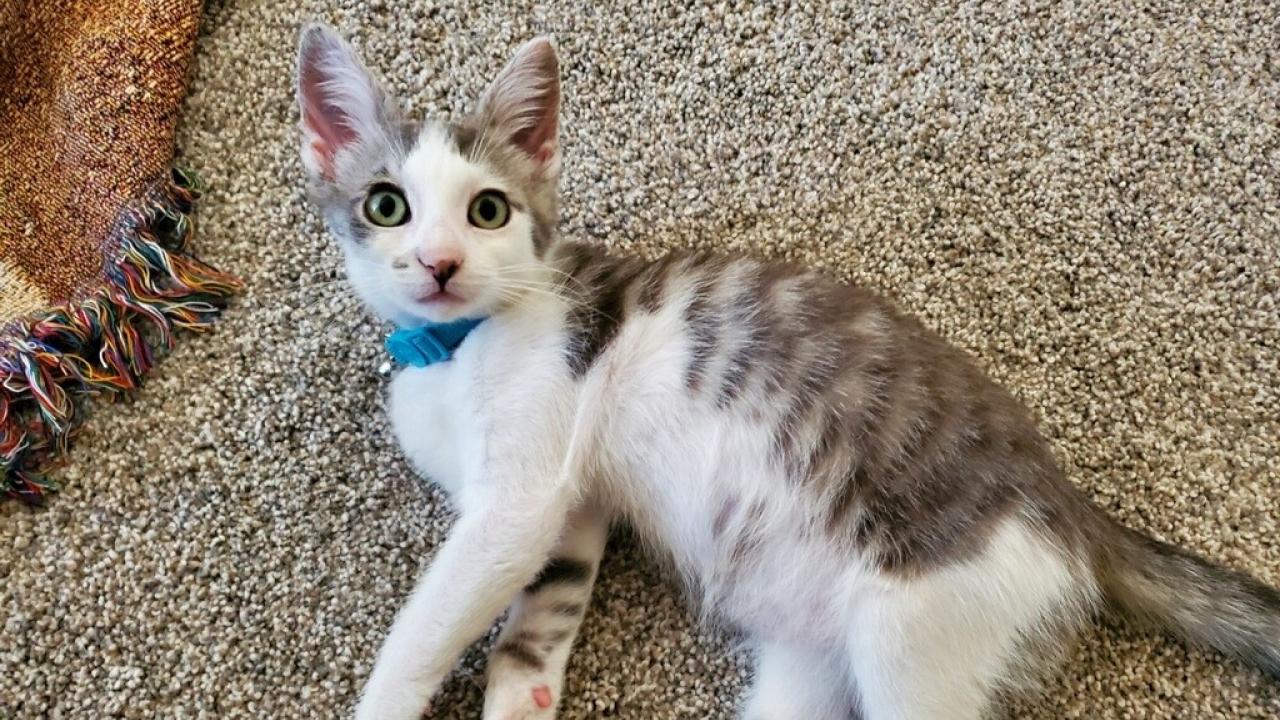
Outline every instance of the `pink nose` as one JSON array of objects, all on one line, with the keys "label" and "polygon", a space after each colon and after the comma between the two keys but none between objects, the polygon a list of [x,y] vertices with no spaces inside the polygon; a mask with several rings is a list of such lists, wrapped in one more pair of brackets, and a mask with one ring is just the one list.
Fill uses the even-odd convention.
[{"label": "pink nose", "polygon": [[444,291],[447,284],[451,278],[455,276],[461,265],[461,261],[451,258],[439,258],[426,260],[419,254],[418,261],[436,281],[440,291]]}]

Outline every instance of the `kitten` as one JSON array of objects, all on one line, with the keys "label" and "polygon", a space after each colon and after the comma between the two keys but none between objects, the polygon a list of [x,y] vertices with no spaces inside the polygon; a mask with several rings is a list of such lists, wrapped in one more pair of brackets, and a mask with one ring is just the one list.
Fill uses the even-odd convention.
[{"label": "kitten", "polygon": [[749,720],[966,720],[987,715],[1002,692],[1024,686],[1106,602],[1280,675],[1280,593],[1244,575],[1117,525],[1066,482],[1025,410],[957,350],[877,296],[796,267],[746,258],[675,254],[648,264],[556,237],[560,84],[556,52],[545,38],[523,45],[467,118],[413,126],[333,30],[314,25],[302,30],[298,77],[304,162],[313,199],[340,242],[352,283],[376,313],[410,330],[470,318],[439,351],[452,359],[400,371],[390,385],[390,413],[397,438],[416,469],[448,490],[461,517],[394,622],[356,711],[361,720],[417,719],[465,649],[509,609],[490,662],[484,717],[493,720],[552,718],[560,698],[565,664],[588,601],[611,521],[623,519],[673,564],[704,610],[742,631],[757,652],[756,678],[740,713]]}]

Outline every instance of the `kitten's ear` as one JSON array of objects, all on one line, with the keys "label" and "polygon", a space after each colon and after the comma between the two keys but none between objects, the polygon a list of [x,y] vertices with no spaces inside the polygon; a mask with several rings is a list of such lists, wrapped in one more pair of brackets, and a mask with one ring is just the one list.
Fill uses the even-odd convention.
[{"label": "kitten's ear", "polygon": [[395,107],[349,45],[330,27],[312,22],[303,28],[300,36],[297,71],[297,92],[301,117],[303,163],[309,172],[334,181],[335,159],[343,150],[349,150],[355,145],[383,139],[397,112]]},{"label": "kitten's ear", "polygon": [[556,51],[549,38],[540,37],[523,44],[481,98],[478,113],[489,132],[496,132],[531,158],[546,175],[556,174],[559,166],[558,119],[560,100],[559,65]]}]

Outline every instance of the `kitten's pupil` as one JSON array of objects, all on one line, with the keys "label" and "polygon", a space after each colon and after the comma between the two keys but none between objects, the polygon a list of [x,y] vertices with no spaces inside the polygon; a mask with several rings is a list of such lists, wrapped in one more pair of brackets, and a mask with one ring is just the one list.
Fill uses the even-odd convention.
[{"label": "kitten's pupil", "polygon": [[396,214],[397,204],[395,198],[389,194],[383,194],[378,202],[378,213],[385,218],[391,218]]},{"label": "kitten's pupil", "polygon": [[481,200],[478,210],[482,219],[487,222],[492,222],[496,217],[497,213],[497,209],[496,205],[491,198],[486,197]]}]

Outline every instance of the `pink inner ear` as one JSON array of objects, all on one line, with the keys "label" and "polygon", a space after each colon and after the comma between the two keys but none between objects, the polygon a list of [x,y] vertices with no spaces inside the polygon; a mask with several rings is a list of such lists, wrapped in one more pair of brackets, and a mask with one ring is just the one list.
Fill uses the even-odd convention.
[{"label": "pink inner ear", "polygon": [[533,125],[512,135],[512,142],[540,163],[547,163],[555,153],[557,140],[559,94],[558,89],[553,89],[539,100],[537,120]]},{"label": "pink inner ear", "polygon": [[554,142],[545,144],[533,155],[534,160],[540,164],[545,165],[549,163],[554,155],[556,150]]},{"label": "pink inner ear", "polygon": [[318,51],[304,56],[299,81],[299,89],[302,121],[306,129],[316,137],[311,146],[326,176],[331,176],[333,156],[337,151],[356,140],[356,134],[349,117],[333,100],[325,85],[329,79],[319,66]]},{"label": "pink inner ear", "polygon": [[322,84],[316,83],[308,88],[307,76],[314,74],[309,72],[303,75],[302,94],[304,99],[302,105],[302,118],[310,130],[325,140],[328,144],[336,149],[355,140],[355,133],[346,114],[326,96]]},{"label": "pink inner ear", "polygon": [[322,176],[327,180],[331,181],[335,180],[333,160],[333,152],[325,141],[318,137],[311,142],[311,153],[315,156],[319,163]]}]

